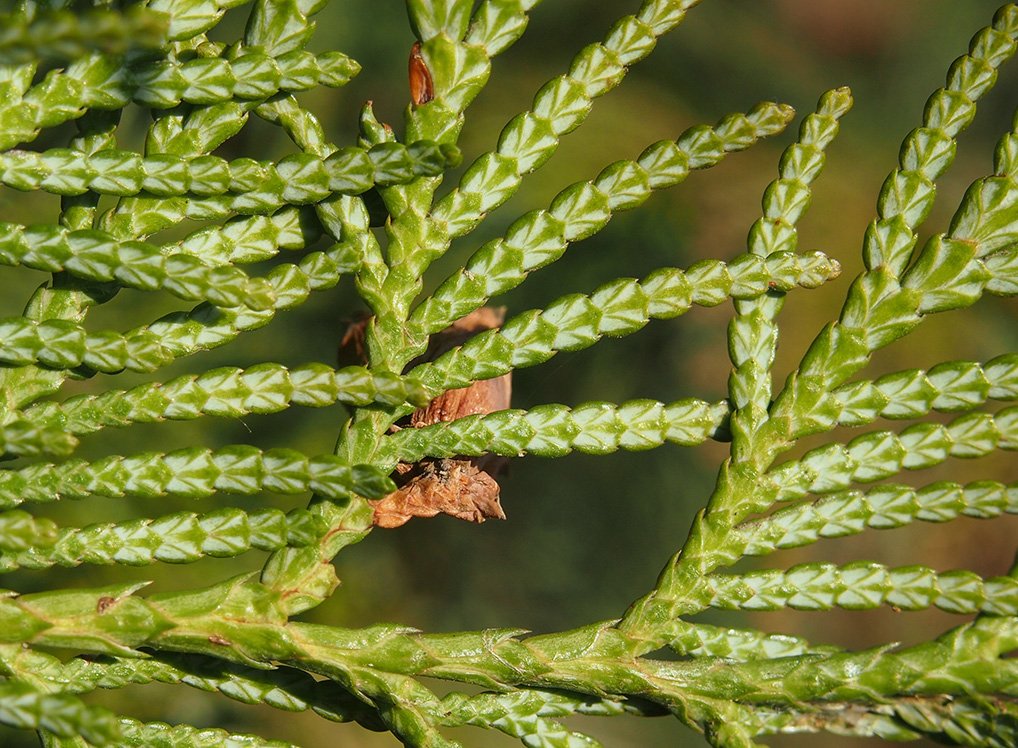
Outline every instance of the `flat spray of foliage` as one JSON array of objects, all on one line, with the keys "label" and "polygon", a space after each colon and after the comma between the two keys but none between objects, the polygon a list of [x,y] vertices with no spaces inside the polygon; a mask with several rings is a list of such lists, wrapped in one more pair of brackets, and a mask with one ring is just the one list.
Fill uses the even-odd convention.
[{"label": "flat spray of foliage", "polygon": [[[903,471],[1018,446],[1018,353],[860,379],[872,353],[919,327],[926,316],[1018,291],[1018,131],[1000,137],[992,172],[970,185],[946,231],[916,242],[960,133],[1017,44],[1018,6],[1006,5],[972,40],[903,143],[863,239],[864,270],[851,285],[838,319],[828,322],[782,386],[771,379],[784,295],[820,287],[840,272],[836,260],[797,249],[796,228],[851,97],[845,88],[826,92],[782,157],[743,254],[611,281],[588,294],[561,297],[542,310],[510,311],[504,324],[411,369],[433,334],[518,285],[626,209],[790,125],[792,109],[772,102],[685,131],[562,191],[546,209],[525,213],[423,299],[421,275],[553,154],[562,138],[697,4],[694,0],[649,0],[576,55],[567,72],[544,85],[452,189],[440,190],[442,172],[461,159],[455,144],[468,106],[488,80],[492,59],[522,36],[535,0],[406,0],[412,28],[421,45],[415,103],[407,107],[402,143],[365,108],[357,142],[336,147],[293,93],[348,82],[359,65],[338,51],[317,55],[304,50],[323,0],[254,0],[243,40],[226,45],[205,36],[239,0],[153,0],[135,13],[53,10],[53,3],[26,2],[0,33],[0,179],[9,188],[62,195],[61,213],[45,226],[0,222],[0,262],[53,272],[21,316],[0,320],[3,452],[22,461],[0,473],[0,566],[4,571],[90,564],[185,563],[261,549],[273,552],[260,572],[184,592],[145,594],[137,583],[0,597],[0,723],[40,732],[44,746],[276,746],[281,742],[186,725],[144,723],[86,703],[87,692],[155,681],[221,692],[231,698],[389,731],[409,746],[454,746],[442,728],[469,725],[506,732],[529,746],[598,746],[558,721],[570,715],[673,715],[718,746],[751,746],[767,734],[805,730],[1010,747],[1018,738],[1018,577],[852,562],[731,573],[739,559],[869,530],[1018,512],[1018,485],[985,480],[911,487],[891,481]],[[730,441],[730,453],[687,538],[650,590],[618,619],[542,636],[506,629],[437,635],[385,624],[353,630],[294,620],[332,595],[338,583],[331,559],[372,531],[372,500],[392,493],[394,466],[430,458],[650,449],[668,441],[692,447],[710,439]],[[671,317],[730,300],[734,308],[727,334],[732,367],[726,399],[540,405],[397,430],[390,426],[436,396]],[[178,358],[225,344],[333,286],[348,273],[374,317],[366,329],[364,366],[258,364],[60,399],[65,380],[95,372],[154,372]],[[340,402],[351,408],[334,453],[314,455],[242,444],[112,456],[91,462],[72,457],[80,436],[140,422],[256,414]],[[704,610],[867,609],[887,605],[906,611],[936,607],[960,615],[961,625],[917,646],[848,651],[783,635],[690,622]],[[166,291],[196,303],[192,310],[109,330],[86,328],[88,310],[124,288]],[[75,529],[31,514],[37,502],[152,498],[150,516]],[[306,510],[217,508],[159,516],[158,497],[263,492],[315,494]],[[253,116],[282,127],[297,148],[277,163],[210,156]],[[114,141],[121,109],[131,103],[153,110],[143,153],[119,150]],[[802,438],[842,426],[859,429],[850,441],[832,440],[791,461],[781,457]],[[66,148],[31,149],[43,130],[71,121],[78,129]],[[301,258],[255,278],[244,268],[285,248]],[[187,218],[208,222],[181,241],[162,245],[151,238]],[[382,243],[370,229],[365,194],[380,194],[387,215]],[[904,430],[867,428],[881,418],[917,419]],[[420,676],[451,684],[440,698]],[[96,210],[103,195],[118,197],[112,211]],[[433,78],[434,100],[425,97],[424,69]],[[327,249],[301,251],[325,236]]]}]

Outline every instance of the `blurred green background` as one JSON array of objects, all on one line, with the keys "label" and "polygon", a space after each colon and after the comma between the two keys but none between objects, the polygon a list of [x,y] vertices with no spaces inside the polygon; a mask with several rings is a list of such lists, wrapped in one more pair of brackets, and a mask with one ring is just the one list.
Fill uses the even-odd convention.
[{"label": "blurred green background", "polygon": [[[425,287],[432,288],[484,241],[499,234],[523,211],[546,206],[558,190],[683,129],[769,99],[791,103],[804,117],[825,89],[849,84],[856,97],[800,232],[800,250],[820,249],[843,262],[843,277],[818,291],[793,291],[783,313],[777,377],[779,385],[825,321],[835,316],[850,281],[860,268],[861,234],[874,215],[876,194],[904,135],[919,123],[924,102],[976,30],[990,21],[998,0],[707,0],[633,70],[621,88],[595,103],[592,114],[522,190],[431,269]],[[435,632],[508,625],[545,633],[618,616],[647,589],[684,538],[694,511],[706,501],[726,445],[710,443],[694,450],[668,445],[652,452],[515,461],[501,486],[508,521],[473,525],[442,517],[372,534],[336,560],[343,587],[306,619],[350,627],[390,620]],[[785,135],[767,141],[613,219],[609,226],[498,302],[512,313],[546,305],[561,294],[590,291],[608,280],[740,253],[782,149],[792,140],[797,123]],[[729,369],[725,340],[730,304],[647,325],[645,331],[515,373],[513,406],[638,398],[723,397]],[[363,73],[343,90],[321,89],[300,95],[338,145],[354,141],[359,107],[370,98],[379,118],[400,130],[407,94],[406,59],[412,39],[401,0],[341,0],[320,13],[313,50],[341,49],[363,64]],[[583,45],[602,38],[616,18],[639,9],[638,1],[546,0],[533,11],[528,32],[494,64],[491,82],[469,110],[461,143],[467,162],[495,145],[501,125],[528,106],[540,84],[568,69],[569,60]],[[1000,575],[1011,563],[1018,522],[1009,517],[991,522],[964,520],[863,535],[772,555],[766,566],[786,566],[804,561],[872,559],[892,565],[915,563]],[[146,686],[93,697],[135,717],[221,726],[315,746],[395,746],[395,739],[313,717],[244,706],[190,689]],[[136,426],[84,439],[83,456],[242,442],[328,453],[346,412],[339,406],[320,410],[296,409],[275,416]],[[229,345],[176,363],[157,379],[218,366],[333,361],[347,320],[363,308],[348,281]],[[1015,302],[988,298],[972,309],[928,320],[915,334],[877,355],[866,376],[953,359],[982,360],[1018,348]],[[890,641],[917,642],[962,621],[939,613],[720,614],[707,619],[857,647]],[[957,163],[942,182],[936,208],[923,235],[943,231],[967,184],[990,171],[994,141],[1008,128],[1018,99],[1018,69],[1010,66],[961,139]],[[260,567],[265,554],[253,553],[238,559],[136,569],[88,568],[12,574],[5,586],[24,591],[61,586],[91,586],[127,579],[154,579],[153,590],[181,589]],[[94,500],[43,509],[66,525],[229,505],[302,507],[306,497],[221,497],[204,503]],[[671,720],[575,720],[610,746],[700,745],[700,739]],[[89,329],[127,328],[185,306],[172,298],[126,291],[89,316]],[[1002,454],[897,477],[902,482],[1018,478],[1013,456]],[[254,119],[219,154],[276,159],[295,150],[278,129]],[[0,221],[47,222],[54,220],[57,197],[0,190]],[[7,268],[0,276],[0,315],[17,315],[44,274]],[[146,382],[150,377],[123,374],[67,383],[60,397]],[[140,149],[149,114],[130,108],[118,136],[120,147]],[[862,745],[862,741],[804,735],[770,739],[773,746]],[[506,736],[471,729],[452,732],[468,746],[518,745]],[[248,8],[232,10],[211,38],[232,42],[240,34]],[[73,125],[46,132],[32,148],[65,146]],[[35,739],[0,731],[0,745],[31,745]],[[168,240],[198,227],[187,224],[157,239]],[[813,438],[792,456],[825,441]]]}]

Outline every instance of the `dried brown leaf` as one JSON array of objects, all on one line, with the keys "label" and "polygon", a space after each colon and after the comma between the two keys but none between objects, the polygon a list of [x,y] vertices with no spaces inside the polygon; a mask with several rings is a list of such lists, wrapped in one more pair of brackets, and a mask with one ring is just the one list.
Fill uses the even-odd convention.
[{"label": "dried brown leaf", "polygon": [[385,528],[399,527],[413,517],[429,517],[445,514],[467,521],[482,522],[489,518],[506,519],[499,500],[500,489],[494,477],[474,464],[474,460],[458,459],[424,460],[415,466],[414,474],[398,491],[374,502],[374,525]]},{"label": "dried brown leaf", "polygon": [[408,62],[409,82],[412,103],[416,106],[420,106],[434,100],[434,85],[430,71],[422,55],[420,42],[415,42],[412,47]]},{"label": "dried brown leaf", "polygon": [[[374,525],[385,528],[399,527],[413,517],[429,517],[445,514],[467,521],[482,522],[488,519],[506,519],[499,500],[500,488],[496,479],[508,463],[506,459],[495,455],[477,457],[429,458],[414,464],[399,463],[394,478],[399,490],[374,502]],[[411,415],[405,427],[416,428],[509,408],[511,395],[511,373],[496,378],[475,382],[466,387],[445,392]],[[500,326],[504,319],[504,308],[482,307],[432,337],[427,351],[410,366],[434,359],[479,333]],[[364,333],[368,320],[360,320],[350,325],[343,339],[343,346],[351,346],[362,356]]]}]

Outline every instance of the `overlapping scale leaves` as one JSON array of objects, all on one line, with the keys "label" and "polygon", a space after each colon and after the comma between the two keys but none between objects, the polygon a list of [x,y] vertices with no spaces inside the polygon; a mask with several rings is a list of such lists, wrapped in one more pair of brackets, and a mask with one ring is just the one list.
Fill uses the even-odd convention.
[{"label": "overlapping scale leaves", "polygon": [[312,204],[334,194],[360,194],[374,187],[403,183],[422,176],[435,176],[458,162],[458,150],[453,146],[441,146],[431,141],[418,141],[407,146],[399,143],[382,143],[367,149],[348,147],[338,150],[324,160],[305,154],[291,155],[274,164],[245,158],[229,161],[210,155],[190,159],[168,154],[145,156],[122,150],[103,150],[88,155],[69,149],[54,149],[39,153],[13,149],[0,154],[0,183],[22,191],[40,190],[63,196],[77,196],[87,192],[125,197],[145,193],[161,197],[191,195],[186,214],[188,218],[214,218],[230,214],[266,214],[286,205]]},{"label": "overlapping scale leaves", "polygon": [[[156,0],[126,14],[103,8],[78,14],[28,5],[0,20],[0,182],[12,189],[63,196],[62,213],[53,223],[29,225],[6,221],[0,230],[0,262],[56,274],[61,282],[37,292],[24,315],[0,322],[0,356],[8,407],[0,433],[4,455],[23,458],[70,457],[83,435],[142,422],[273,413],[294,406],[422,406],[429,400],[421,382],[384,368],[273,363],[220,369],[67,399],[39,399],[56,391],[69,374],[151,372],[190,354],[227,343],[359,269],[361,240],[334,233],[326,250],[306,251],[330,230],[316,207],[337,197],[439,175],[460,158],[454,143],[426,140],[332,147],[323,155],[299,151],[274,162],[221,158],[211,152],[235,135],[254,114],[287,128],[317,126],[310,111],[287,109],[286,95],[323,86],[342,87],[361,67],[338,50],[316,54],[304,49],[322,3]],[[210,502],[217,493],[315,493],[332,507],[384,496],[395,487],[379,468],[330,454],[308,456],[282,446],[265,450],[239,445],[22,464],[1,471],[7,486],[0,519],[0,567],[42,569],[53,565],[178,563],[318,545],[336,529],[327,513],[314,509],[238,508]],[[36,668],[6,662],[1,673],[5,705],[0,722],[40,731],[46,741],[86,738],[98,745],[284,745],[278,741],[185,725],[147,724],[87,706],[73,694],[91,690]],[[202,510],[162,513],[153,506],[144,517],[67,528],[34,513],[36,502],[105,496],[151,499],[167,496],[205,500]],[[198,306],[154,321],[129,320],[123,329],[97,330],[84,319],[89,307],[110,297],[116,288],[169,293]],[[155,114],[141,153],[118,147],[115,139],[120,110],[131,104],[149,108]],[[251,18],[244,40],[228,45],[204,37],[232,7]],[[134,589],[95,596],[85,605],[112,622],[132,604],[120,600]],[[48,129],[73,120],[80,131],[65,148],[33,148],[33,142]],[[187,219],[212,222],[167,245],[152,236]],[[301,252],[294,262],[278,263],[263,277],[239,265],[269,259],[283,249]],[[241,604],[235,615],[268,622],[268,592],[260,605]],[[216,658],[208,654],[175,677],[185,683]],[[84,653],[97,651],[87,635],[58,639]],[[269,703],[287,704],[288,684],[264,698]],[[116,199],[115,207],[100,215],[97,202],[104,194]],[[114,649],[131,657],[146,636]],[[40,61],[65,63],[38,75]]]},{"label": "overlapping scale leaves", "polygon": [[[0,572],[105,564],[205,563],[265,550],[263,567],[195,589],[143,593],[140,582],[0,594],[0,724],[38,731],[45,745],[281,746],[288,743],[220,729],[139,721],[89,704],[88,692],[156,682],[217,692],[235,700],[391,732],[406,745],[452,748],[444,728],[470,726],[501,731],[528,746],[593,748],[601,743],[561,720],[576,716],[673,715],[717,746],[751,746],[760,735],[803,731],[1004,746],[1017,739],[1018,571],[987,573],[922,564],[891,566],[863,560],[732,571],[741,559],[876,530],[1018,513],[1018,485],[998,478],[910,484],[905,472],[1018,448],[1018,353],[865,376],[870,356],[938,314],[1018,291],[1018,117],[997,144],[992,172],[970,185],[948,225],[919,236],[963,131],[1018,45],[1018,5],[1006,4],[957,60],[903,144],[862,240],[863,272],[853,281],[838,319],[826,324],[787,379],[774,369],[785,296],[821,287],[842,272],[838,259],[798,245],[797,228],[853,96],[845,87],[824,93],[783,155],[744,248],[553,299],[543,309],[509,310],[504,323],[424,359],[431,337],[556,262],[574,244],[606,228],[614,216],[787,128],[792,108],[772,101],[689,128],[560,191],[547,207],[521,215],[436,285],[423,278],[432,264],[511,196],[699,0],[647,0],[574,56],[565,72],[537,89],[529,109],[509,119],[489,152],[472,155],[458,183],[442,192],[442,176],[462,158],[456,142],[470,104],[497,69],[492,60],[523,35],[538,0],[406,0],[418,75],[432,79],[394,130],[363,106],[357,135],[337,145],[298,93],[345,86],[361,66],[340,51],[310,52],[320,0],[153,0],[128,11],[31,3],[0,17],[0,187],[61,196],[60,212],[48,223],[0,222],[0,263],[54,275],[19,315],[0,319],[0,452],[11,461],[0,472]],[[472,458],[606,453],[730,441],[730,453],[687,538],[649,592],[617,619],[539,636],[515,628],[432,634],[391,623],[348,629],[293,618],[327,600],[339,586],[332,558],[373,530],[375,501],[396,495],[396,477],[420,464],[441,480]],[[402,419],[446,394],[684,314],[732,302],[727,344],[732,365],[727,397],[712,403],[676,390],[672,399],[535,404],[406,427]],[[339,284],[347,274],[370,311],[356,366],[274,361],[163,375],[135,385],[65,396],[64,382],[96,374],[147,373],[231,341]],[[339,403],[349,410],[334,451],[311,456],[282,446],[208,445],[84,459],[74,453],[110,428],[211,417],[236,419]],[[934,608],[968,618],[933,641],[854,652],[774,631],[707,624],[693,617],[708,610],[865,610],[883,606],[905,611]],[[193,307],[100,330],[87,313],[123,289],[173,295]],[[216,155],[254,117],[281,129],[294,145],[279,161]],[[106,497],[143,515],[64,524],[39,504]],[[153,118],[138,152],[118,143],[120,112],[131,105],[149,110]],[[222,494],[315,494],[307,508],[226,504]],[[217,42],[226,13],[245,18],[243,38]],[[431,687],[434,678],[475,687],[468,693]],[[61,148],[53,128],[70,123],[77,131]],[[816,441],[786,456],[807,435]]]},{"label": "overlapping scale leaves", "polygon": [[53,71],[38,83],[32,84],[32,70],[21,68],[9,70],[11,94],[0,106],[0,121],[4,126],[0,146],[5,149],[34,140],[39,131],[79,117],[87,110],[115,110],[134,103],[158,109],[168,109],[183,103],[207,105],[238,100],[255,102],[262,101],[282,92],[307,90],[320,85],[343,86],[359,71],[359,65],[340,53],[325,54],[320,58],[300,49],[273,57],[255,49],[245,50],[231,59],[219,55],[182,61],[170,59],[129,61],[122,56],[91,54],[74,61],[63,70]]}]

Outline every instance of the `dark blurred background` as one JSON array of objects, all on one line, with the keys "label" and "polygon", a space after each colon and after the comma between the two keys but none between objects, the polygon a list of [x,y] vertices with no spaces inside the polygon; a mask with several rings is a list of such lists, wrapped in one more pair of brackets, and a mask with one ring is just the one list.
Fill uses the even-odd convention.
[{"label": "dark blurred background", "polygon": [[[824,322],[836,316],[850,280],[860,269],[861,237],[904,134],[919,124],[923,104],[975,31],[990,22],[997,0],[764,0],[712,0],[695,9],[615,91],[596,102],[589,118],[519,193],[433,267],[425,282],[429,289],[523,212],[546,206],[561,187],[593,176],[611,161],[635,157],[649,144],[766,99],[791,103],[805,117],[826,89],[849,84],[856,100],[817,184],[813,207],[800,226],[800,250],[821,249],[844,264],[844,275],[819,291],[792,291],[784,310],[776,380],[779,385]],[[652,585],[662,566],[682,543],[694,512],[707,498],[727,445],[709,444],[693,450],[670,445],[649,452],[515,461],[501,486],[508,521],[473,525],[442,517],[374,533],[336,560],[344,586],[306,619],[347,626],[393,621],[436,632],[508,625],[545,633],[617,616]],[[762,189],[775,177],[779,153],[793,138],[799,120],[787,132],[655,196],[636,211],[620,214],[599,234],[570,248],[565,257],[498,301],[512,313],[542,306],[565,293],[590,291],[609,279],[743,253],[747,230],[759,214]],[[732,307],[727,304],[648,325],[642,332],[515,373],[513,406],[638,398],[724,397],[729,366],[724,335]],[[412,40],[401,0],[343,0],[319,14],[314,50],[341,49],[362,63],[364,72],[343,90],[320,89],[300,95],[338,145],[354,141],[359,107],[372,98],[378,117],[400,130],[407,94],[406,59]],[[501,125],[528,106],[540,84],[566,70],[574,52],[603,37],[616,18],[639,9],[639,1],[548,0],[533,11],[528,33],[495,63],[490,84],[469,110],[461,143],[467,162],[495,146]],[[921,562],[936,569],[969,568],[985,575],[1005,573],[1011,562],[1018,523],[1011,516],[993,522],[966,520],[878,532],[774,554],[760,565],[785,567],[805,561],[871,559],[894,566]],[[395,739],[312,717],[249,707],[188,689],[148,686],[93,697],[139,718],[217,725],[316,746],[395,746]],[[83,456],[242,442],[328,453],[347,412],[339,406],[320,410],[294,409],[274,416],[137,426],[84,439]],[[333,362],[346,320],[363,308],[348,281],[232,344],[176,363],[158,379],[226,364]],[[970,310],[929,319],[910,337],[877,354],[865,377],[955,359],[982,361],[1018,347],[1015,302],[988,297]],[[918,642],[963,621],[936,611],[918,614],[883,611],[707,615],[704,620],[797,634],[854,648],[890,641]],[[976,123],[961,136],[958,160],[940,185],[939,199],[922,235],[943,231],[967,184],[992,169],[993,143],[1009,126],[1018,98],[1017,70],[1006,66],[997,87],[980,106]],[[235,560],[210,560],[182,567],[92,568],[16,573],[6,584],[19,591],[151,578],[157,591],[189,587],[260,567],[265,554],[254,553]],[[210,502],[95,500],[44,508],[62,523],[74,525],[221,505],[302,507],[306,497],[220,497]],[[609,746],[699,745],[701,740],[673,720],[574,720]],[[88,327],[124,329],[185,306],[172,298],[126,291],[90,316]],[[894,478],[919,486],[938,480],[1017,479],[1013,456],[1002,453]],[[253,119],[220,155],[279,158],[295,149],[278,129]],[[0,190],[0,219],[29,223],[53,221],[58,198]],[[19,314],[42,273],[4,269],[0,315]],[[128,374],[67,383],[61,396],[133,385],[149,378]],[[139,149],[149,114],[129,108],[118,138],[120,147]],[[809,735],[769,739],[781,746],[855,746],[863,741]],[[506,736],[471,729],[452,732],[468,746],[518,745]],[[241,32],[248,8],[232,10],[211,37],[232,42]],[[62,147],[74,129],[70,124],[45,133],[32,147]],[[0,732],[0,744],[27,745],[25,737]],[[165,241],[197,228],[189,224],[158,238]],[[812,439],[790,456],[826,441]]]}]

